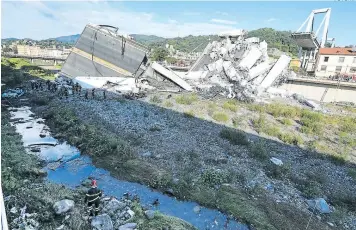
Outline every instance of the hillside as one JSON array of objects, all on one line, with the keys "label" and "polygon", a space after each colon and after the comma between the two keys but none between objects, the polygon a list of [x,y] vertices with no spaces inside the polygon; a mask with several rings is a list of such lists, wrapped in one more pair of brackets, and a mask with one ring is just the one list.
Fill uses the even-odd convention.
[{"label": "hillside", "polygon": [[62,36],[56,38],[48,39],[51,40],[55,40],[59,42],[72,44],[76,44],[74,43],[79,39],[80,35],[81,34],[74,34],[76,35]]},{"label": "hillside", "polygon": [[[153,49],[155,48],[162,47],[162,48],[167,44],[172,45],[177,50],[185,52],[189,52],[194,51],[198,52],[203,50],[209,41],[217,40],[220,38],[216,35],[208,35],[194,36],[190,35],[185,37],[165,38],[153,35],[132,34],[135,40]],[[262,40],[265,40],[268,44],[270,48],[276,48],[280,50],[285,52],[289,52],[296,55],[298,51],[297,45],[291,37],[291,31],[278,31],[271,28],[260,28],[262,29],[253,30],[248,33],[248,37],[258,37]],[[66,45],[70,46],[74,44],[80,36],[80,33],[75,35],[63,36],[55,38],[47,39],[38,42],[41,45]],[[22,40],[24,39],[10,38],[2,39],[3,44],[11,42],[14,40]]]}]

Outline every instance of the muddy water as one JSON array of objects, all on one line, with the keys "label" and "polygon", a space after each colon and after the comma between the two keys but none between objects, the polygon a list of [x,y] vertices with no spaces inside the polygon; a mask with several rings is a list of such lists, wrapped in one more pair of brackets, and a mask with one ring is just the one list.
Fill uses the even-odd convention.
[{"label": "muddy water", "polygon": [[[90,177],[96,178],[98,182],[99,188],[103,190],[105,195],[112,196],[119,198],[123,196],[123,194],[127,192],[138,195],[143,205],[166,214],[180,218],[194,225],[199,229],[218,229],[247,230],[248,227],[234,220],[227,221],[227,216],[218,211],[202,207],[198,213],[194,212],[194,207],[199,205],[194,202],[177,201],[177,199],[164,195],[141,184],[118,180],[112,177],[108,171],[94,166],[89,156],[81,156],[79,150],[65,142],[61,143],[51,136],[49,128],[45,125],[43,118],[35,119],[29,107],[23,107],[19,108],[11,108],[12,125],[16,127],[17,132],[22,135],[22,139],[27,152],[36,155],[41,159],[45,160],[48,164],[45,168],[48,173],[47,180],[56,183],[63,184],[69,187],[74,188],[80,185],[82,181]],[[150,204],[156,199],[159,199],[159,206],[153,206]]]}]

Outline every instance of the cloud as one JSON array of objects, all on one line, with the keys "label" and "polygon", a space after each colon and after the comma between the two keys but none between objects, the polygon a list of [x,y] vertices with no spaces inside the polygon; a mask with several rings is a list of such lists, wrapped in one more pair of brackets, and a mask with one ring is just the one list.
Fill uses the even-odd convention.
[{"label": "cloud", "polygon": [[178,23],[178,21],[173,19],[169,19],[168,21],[169,23],[174,24]]},{"label": "cloud", "polygon": [[216,11],[215,14],[216,14],[224,16],[226,16],[230,15],[226,12]]},{"label": "cloud", "polygon": [[[81,33],[87,23],[112,25],[119,28],[119,33],[126,34],[140,34],[155,35],[169,38],[170,37],[193,35],[203,35],[216,34],[228,30],[236,29],[231,22],[220,24],[209,22],[197,22],[175,23],[173,19],[168,19],[159,21],[152,12],[138,12],[125,9],[125,7],[115,7],[109,3],[102,2],[94,4],[89,2],[62,2],[33,4],[33,2],[23,2],[15,5],[8,2],[3,2],[2,6],[4,10],[2,10],[2,37],[13,37],[22,38],[27,37],[35,39],[43,39],[61,36]],[[42,12],[55,15],[55,20],[49,20]],[[36,25],[23,27],[24,22],[30,25]],[[13,17],[16,13],[17,17]]]},{"label": "cloud", "polygon": [[218,19],[211,19],[211,22],[220,23],[222,24],[233,25],[237,24],[237,22],[228,20]]},{"label": "cloud", "polygon": [[265,21],[269,23],[277,20],[276,18],[275,18],[270,18]]},{"label": "cloud", "polygon": [[190,16],[198,16],[202,14],[201,12],[194,12],[186,11],[188,12],[183,12],[183,15]]}]

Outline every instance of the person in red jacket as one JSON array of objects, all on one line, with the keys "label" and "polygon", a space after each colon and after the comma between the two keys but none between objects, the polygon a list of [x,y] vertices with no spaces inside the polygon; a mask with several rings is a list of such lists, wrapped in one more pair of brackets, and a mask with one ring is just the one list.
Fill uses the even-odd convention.
[{"label": "person in red jacket", "polygon": [[92,180],[91,185],[91,187],[86,194],[85,201],[86,203],[87,201],[88,209],[90,216],[93,216],[93,212],[95,217],[96,216],[97,216],[99,212],[100,198],[102,196],[102,192],[101,190],[97,188],[96,180]]}]

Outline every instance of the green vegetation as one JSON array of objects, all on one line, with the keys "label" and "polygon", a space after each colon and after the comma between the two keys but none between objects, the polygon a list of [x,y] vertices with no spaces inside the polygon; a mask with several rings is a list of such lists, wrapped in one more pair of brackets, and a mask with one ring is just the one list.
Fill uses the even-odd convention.
[{"label": "green vegetation", "polygon": [[225,102],[224,103],[222,107],[227,110],[229,110],[233,112],[236,112],[238,109],[237,100],[235,99],[231,99],[233,100],[229,100]]},{"label": "green vegetation", "polygon": [[243,122],[243,118],[241,117],[236,117],[232,118],[232,123],[235,128],[239,126],[241,126],[242,122]]},{"label": "green vegetation", "polygon": [[292,120],[287,118],[283,118],[282,121],[283,124],[289,126],[290,126],[294,123],[293,122]]},{"label": "green vegetation", "polygon": [[167,57],[169,55],[168,51],[164,48],[160,47],[156,48],[155,48],[151,54],[151,59],[154,61],[164,61]]},{"label": "green vegetation", "polygon": [[187,111],[183,113],[185,117],[190,118],[196,117],[195,116],[194,111],[192,110],[188,111]]},{"label": "green vegetation", "polygon": [[162,100],[159,96],[155,95],[150,98],[150,102],[153,103],[159,104],[162,103]]},{"label": "green vegetation", "polygon": [[266,118],[264,114],[260,113],[258,118],[257,119],[253,119],[252,122],[257,132],[263,132],[264,128],[265,130],[266,124]]},{"label": "green vegetation", "polygon": [[229,119],[228,115],[222,112],[217,112],[213,114],[212,117],[215,121],[221,122],[225,122],[224,123],[228,121]]},{"label": "green vegetation", "polygon": [[166,101],[164,104],[164,106],[169,107],[173,107],[173,103],[169,101]]},{"label": "green vegetation", "polygon": [[264,142],[262,141],[258,141],[258,142],[251,145],[250,148],[249,152],[252,157],[262,160],[265,160],[269,158],[269,155],[266,149],[266,146]]},{"label": "green vegetation", "polygon": [[51,71],[47,70],[45,70],[37,66],[32,65],[27,61],[25,59],[17,58],[2,58],[1,61],[1,68],[2,72],[1,79],[2,77],[2,82],[10,86],[16,85],[21,83],[27,77],[31,76],[40,78],[45,80],[50,79],[48,80],[52,80],[54,79],[54,75]]},{"label": "green vegetation", "polygon": [[301,120],[302,125],[301,130],[301,132],[308,134],[321,134],[321,133],[323,129],[323,118],[322,114],[304,109],[303,111],[302,109]]},{"label": "green vegetation", "polygon": [[134,211],[135,215],[132,221],[131,222],[137,223],[139,229],[152,230],[163,229],[168,228],[166,229],[185,230],[194,230],[197,229],[190,224],[178,218],[165,215],[164,215],[158,211],[155,211],[153,219],[149,220],[145,217],[144,211],[139,203],[135,202],[133,204],[132,210]]},{"label": "green vegetation", "polygon": [[349,168],[347,172],[347,174],[355,180],[356,180],[356,168]]},{"label": "green vegetation", "polygon": [[248,36],[249,37],[259,37],[261,41],[265,40],[270,48],[276,48],[283,52],[288,52],[292,54],[293,56],[297,56],[298,52],[298,47],[296,43],[291,37],[291,31],[278,31],[271,28],[262,28],[255,30],[249,31]]},{"label": "green vegetation", "polygon": [[183,95],[177,96],[175,99],[178,104],[190,105],[194,102],[198,100],[198,96],[195,94],[185,94]]},{"label": "green vegetation", "polygon": [[242,131],[225,128],[221,130],[220,135],[221,138],[226,139],[232,144],[237,145],[248,145],[249,143],[246,134],[243,132]]},{"label": "green vegetation", "polygon": [[220,185],[224,183],[228,183],[230,180],[229,175],[226,173],[222,171],[218,170],[205,170],[201,176],[201,179],[204,184],[208,186],[211,186]]},{"label": "green vegetation", "polygon": [[299,108],[286,105],[277,103],[273,103],[265,106],[266,110],[266,112],[274,116],[275,117],[282,117],[294,119],[296,117],[300,116],[300,114],[301,110]]},{"label": "green vegetation", "polygon": [[272,178],[281,179],[288,178],[291,170],[291,165],[289,164],[284,163],[284,164],[280,166],[275,164],[271,162],[267,162],[269,163],[265,166],[265,171],[267,176]]},{"label": "green vegetation", "polygon": [[304,143],[303,139],[298,135],[297,134],[287,133],[279,133],[279,134],[278,138],[282,141],[289,144],[300,145]]}]

